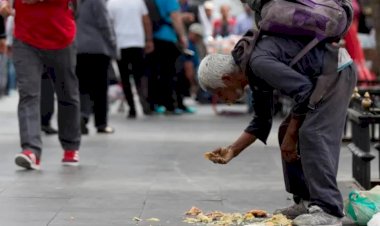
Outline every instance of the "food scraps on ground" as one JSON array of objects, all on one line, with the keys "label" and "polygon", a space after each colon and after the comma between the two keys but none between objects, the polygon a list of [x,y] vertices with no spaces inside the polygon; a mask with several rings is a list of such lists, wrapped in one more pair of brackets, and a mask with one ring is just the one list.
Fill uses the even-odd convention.
[{"label": "food scraps on ground", "polygon": [[271,217],[266,211],[260,210],[255,209],[251,210],[244,214],[238,213],[224,213],[219,211],[215,211],[207,213],[203,213],[203,211],[197,207],[193,207],[185,213],[187,217],[185,218],[183,222],[191,224],[204,225],[230,226],[236,225],[237,226],[244,226],[242,225],[251,226],[291,226],[291,220],[287,219],[283,214],[275,215]]},{"label": "food scraps on ground", "polygon": [[[157,218],[147,218],[149,219],[145,219],[145,221],[150,222],[158,222],[161,220]],[[138,217],[134,217],[133,220],[133,221],[138,222],[144,221],[144,220]]]}]

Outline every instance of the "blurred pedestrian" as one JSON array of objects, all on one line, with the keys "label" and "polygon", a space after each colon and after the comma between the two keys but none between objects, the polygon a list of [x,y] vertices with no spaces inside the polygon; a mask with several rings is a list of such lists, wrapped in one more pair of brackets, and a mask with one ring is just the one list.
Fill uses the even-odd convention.
[{"label": "blurred pedestrian", "polygon": [[182,19],[187,33],[191,24],[200,22],[198,20],[199,11],[198,13],[198,6],[189,2],[189,0],[179,0],[181,13]]},{"label": "blurred pedestrian", "polygon": [[359,81],[372,81],[376,80],[376,75],[370,71],[366,64],[366,60],[365,55],[358,37],[359,20],[363,12],[360,4],[359,0],[352,0],[352,3],[354,11],[354,19],[352,24],[345,37],[344,38],[345,42],[345,46],[357,66]]},{"label": "blurred pedestrian", "polygon": [[199,14],[199,20],[204,29],[204,35],[205,39],[212,37],[214,28],[213,27],[213,16],[214,4],[209,0],[210,1],[205,1],[203,4],[199,5],[199,10],[198,8]]},{"label": "blurred pedestrian", "polygon": [[6,52],[6,37],[5,22],[3,18],[4,17],[0,17],[0,97],[8,93],[7,85],[8,81],[8,78],[6,70],[7,59]]},{"label": "blurred pedestrian", "polygon": [[203,27],[198,23],[194,23],[189,27],[188,38],[188,51],[182,54],[178,61],[179,68],[177,69],[178,71],[176,78],[176,92],[177,108],[181,111],[185,113],[195,113],[196,109],[185,105],[184,100],[186,96],[190,97],[195,95],[197,90],[197,86],[196,75],[200,60],[197,45],[203,42],[203,38],[204,32]]},{"label": "blurred pedestrian", "polygon": [[14,16],[10,16],[6,18],[6,27],[5,25],[6,31],[6,43],[7,51],[6,49],[7,57],[7,63],[6,67],[7,75],[8,79],[7,80],[8,95],[9,95],[13,94],[11,93],[16,90],[16,78],[12,55],[13,37],[14,27]]},{"label": "blurred pedestrian", "polygon": [[145,2],[142,0],[127,1],[123,0],[108,0],[108,8],[116,35],[117,45],[121,53],[118,65],[122,81],[122,84],[125,97],[129,106],[129,111],[128,118],[136,118],[136,109],[130,80],[133,75],[134,82],[144,114],[152,114],[147,101],[147,94],[143,91],[147,90],[147,81],[144,70],[144,66],[145,54],[151,53],[154,49],[152,26]]},{"label": "blurred pedestrian", "polygon": [[156,0],[157,7],[160,14],[166,23],[161,25],[159,29],[155,31],[153,36],[155,49],[153,53],[153,65],[151,69],[152,74],[149,78],[149,99],[152,110],[153,109],[158,113],[166,113],[169,115],[175,114],[174,83],[174,79],[176,71],[175,64],[177,58],[183,50],[187,48],[187,39],[181,15],[179,4],[177,0]]},{"label": "blurred pedestrian", "polygon": [[237,18],[237,19],[236,25],[234,29],[234,34],[239,35],[244,35],[248,30],[253,29],[255,28],[254,23],[254,13],[248,4],[243,4],[244,9],[244,13],[240,14]]},{"label": "blurred pedestrian", "polygon": [[213,36],[216,37],[220,36],[222,37],[226,37],[232,34],[233,34],[235,27],[236,23],[236,19],[230,15],[230,6],[225,4],[220,7],[221,18],[214,21],[213,26]]},{"label": "blurred pedestrian", "polygon": [[76,38],[78,51],[76,72],[79,79],[79,86],[81,97],[81,126],[82,134],[88,134],[89,130],[86,126],[89,120],[90,115],[93,110],[95,120],[94,123],[98,133],[109,134],[114,133],[114,129],[108,125],[108,73],[111,58],[117,58],[116,40],[105,0],[87,0],[82,1],[78,9],[77,18],[78,29]]},{"label": "blurred pedestrian", "polygon": [[[19,96],[18,114],[22,152],[16,156],[15,163],[19,166],[28,169],[39,169],[42,150],[40,119],[40,109],[41,77],[44,65],[51,67],[55,75],[53,80],[58,100],[58,117],[59,139],[64,150],[62,163],[66,165],[79,165],[79,156],[78,152],[81,138],[80,131],[80,111],[78,81],[75,74],[76,54],[73,44],[76,28],[74,17],[74,3],[70,0],[57,0],[53,1],[37,0],[14,0],[14,7],[17,12],[15,19],[15,38],[13,48],[13,57],[16,71]],[[9,16],[13,10],[9,1],[1,1],[0,12],[3,16]]]}]

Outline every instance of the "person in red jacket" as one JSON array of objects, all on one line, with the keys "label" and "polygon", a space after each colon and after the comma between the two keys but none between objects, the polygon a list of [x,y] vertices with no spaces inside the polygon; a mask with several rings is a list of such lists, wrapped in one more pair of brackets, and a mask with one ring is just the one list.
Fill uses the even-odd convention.
[{"label": "person in red jacket", "polygon": [[366,61],[364,52],[361,46],[358,35],[359,22],[359,18],[361,13],[361,8],[359,3],[358,0],[353,0],[352,3],[354,10],[354,19],[352,24],[345,37],[344,38],[345,42],[345,46],[348,52],[354,61],[357,67],[359,81],[372,81],[376,80],[376,75],[372,72],[370,71],[366,65]]},{"label": "person in red jacket", "polygon": [[[78,81],[75,74],[76,56],[73,42],[76,31],[76,26],[74,18],[75,1],[71,0],[14,0],[14,9],[17,13],[15,17],[15,22],[13,54],[13,59],[16,71],[19,94],[18,116],[22,151],[15,159],[16,165],[28,169],[39,169],[42,149],[42,143],[40,135],[40,104],[41,76],[44,65],[51,68],[54,72],[53,79],[58,100],[58,117],[59,139],[64,151],[62,163],[66,165],[79,165],[79,159],[78,152],[81,138],[80,127],[80,111]],[[9,16],[13,10],[10,2],[2,1],[0,5],[0,13],[4,16]]]},{"label": "person in red jacket", "polygon": [[214,37],[220,36],[222,37],[226,37],[230,35],[234,32],[236,24],[236,20],[235,18],[230,16],[230,6],[225,4],[220,7],[221,18],[214,21],[213,25],[214,29],[213,34]]}]

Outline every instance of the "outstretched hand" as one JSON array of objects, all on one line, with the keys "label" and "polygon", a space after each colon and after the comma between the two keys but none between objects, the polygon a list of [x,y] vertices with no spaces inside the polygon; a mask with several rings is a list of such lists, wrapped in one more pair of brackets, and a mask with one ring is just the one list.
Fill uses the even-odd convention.
[{"label": "outstretched hand", "polygon": [[205,153],[205,157],[211,161],[217,164],[226,164],[232,160],[235,156],[235,155],[234,151],[230,148],[229,147],[223,148],[221,147],[214,150],[215,151]]}]

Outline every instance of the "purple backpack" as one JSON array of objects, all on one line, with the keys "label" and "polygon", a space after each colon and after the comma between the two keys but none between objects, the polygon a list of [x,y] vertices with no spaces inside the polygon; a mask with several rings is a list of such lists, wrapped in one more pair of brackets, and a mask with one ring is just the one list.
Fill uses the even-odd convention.
[{"label": "purple backpack", "polygon": [[261,32],[265,32],[275,34],[279,34],[293,36],[305,36],[314,38],[293,60],[290,65],[291,67],[310,50],[320,42],[329,39],[338,39],[344,36],[348,29],[352,21],[353,14],[351,0],[266,0],[241,0],[251,6],[251,8],[261,15],[258,24]]}]

